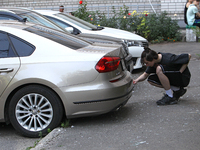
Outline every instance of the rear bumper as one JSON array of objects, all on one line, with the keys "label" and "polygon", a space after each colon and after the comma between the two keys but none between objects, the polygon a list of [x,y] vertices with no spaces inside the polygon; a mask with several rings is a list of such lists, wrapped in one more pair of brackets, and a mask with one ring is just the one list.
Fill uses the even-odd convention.
[{"label": "rear bumper", "polygon": [[87,101],[73,102],[75,104],[86,104],[89,103],[87,104],[96,103],[100,103],[114,100],[114,101],[118,99],[126,99],[126,100],[130,98],[132,94],[131,94],[133,89],[129,91],[128,90],[128,94],[127,92],[126,94],[119,97],[116,97],[105,99],[91,100]]},{"label": "rear bumper", "polygon": [[[75,104],[74,108],[76,107],[78,109],[80,107],[79,111],[76,112],[72,114],[67,114],[67,118],[73,118],[89,116],[93,116],[107,113],[117,109],[123,106],[127,103],[129,99],[132,95],[132,89],[131,91],[122,97],[110,99],[99,100],[93,101],[88,101],[84,103],[83,102]],[[88,109],[83,109],[83,107],[86,108]]]},{"label": "rear bumper", "polygon": [[103,114],[111,111],[125,104],[132,95],[132,91],[134,87],[132,80],[132,79],[129,72],[127,72],[125,77],[121,80],[114,83],[105,82],[98,83],[94,83],[93,85],[90,83],[82,85],[78,85],[68,88],[63,88],[65,95],[66,100],[64,101],[63,102],[65,109],[66,115],[68,118],[72,118],[88,116]]}]

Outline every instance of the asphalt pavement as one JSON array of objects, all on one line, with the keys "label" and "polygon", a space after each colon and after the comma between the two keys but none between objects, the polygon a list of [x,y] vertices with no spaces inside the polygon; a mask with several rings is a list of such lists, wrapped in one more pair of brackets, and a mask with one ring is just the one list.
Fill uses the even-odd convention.
[{"label": "asphalt pavement", "polygon": [[[39,142],[33,150],[112,150],[200,150],[200,75],[200,55],[200,43],[192,42],[194,43],[186,42],[176,42],[174,43],[167,43],[150,45],[150,48],[159,52],[169,52],[177,54],[186,53],[190,53],[192,56],[189,66],[192,75],[190,83],[184,96],[180,98],[180,102],[176,105],[160,106],[156,106],[156,101],[163,96],[164,90],[150,85],[146,81],[138,83],[135,87],[132,96],[126,105],[119,110],[98,116],[82,118],[72,119],[70,127],[66,128],[56,128]],[[141,69],[135,71],[132,76],[136,79],[145,69]]]}]

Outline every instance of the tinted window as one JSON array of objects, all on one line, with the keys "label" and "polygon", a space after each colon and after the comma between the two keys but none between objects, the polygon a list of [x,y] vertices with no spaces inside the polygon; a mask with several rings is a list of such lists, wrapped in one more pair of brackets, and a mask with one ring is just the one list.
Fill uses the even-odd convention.
[{"label": "tinted window", "polygon": [[9,16],[4,16],[0,15],[0,20],[16,20],[16,18]]},{"label": "tinted window", "polygon": [[6,33],[0,33],[0,58],[13,57],[15,57],[16,56],[10,43],[9,42],[8,37]]},{"label": "tinted window", "polygon": [[89,23],[76,17],[69,15],[61,13],[57,13],[59,14],[54,14],[57,16],[70,22],[82,28],[89,30],[95,30],[98,28],[96,26]]},{"label": "tinted window", "polygon": [[20,57],[27,56],[31,55],[35,49],[35,47],[25,41],[18,38],[10,35],[11,36],[9,36],[16,51]]},{"label": "tinted window", "polygon": [[38,24],[41,24],[51,28],[57,29],[58,30],[63,31],[63,29],[61,29],[61,28],[57,26],[53,23],[47,19],[42,16],[38,15],[39,14],[32,12],[28,12],[30,13],[25,13],[17,14],[23,18],[27,18],[27,21],[30,22]]},{"label": "tinted window", "polygon": [[23,29],[30,32],[41,36],[47,38],[63,45],[73,49],[75,50],[81,48],[88,46],[90,43],[78,38],[73,36],[74,35],[68,34],[67,34],[64,32],[59,32],[58,30],[50,29],[52,28],[47,28],[37,25],[33,26]]},{"label": "tinted window", "polygon": [[65,28],[70,27],[74,28],[73,29],[73,34],[75,34],[76,35],[81,33],[78,29],[72,26],[67,23],[62,21],[55,18],[54,18],[47,16],[46,17],[52,21],[60,26],[65,29]]},{"label": "tinted window", "polygon": [[52,21],[59,25],[60,26],[64,28],[71,27],[73,26],[68,25],[70,24],[64,23],[64,22],[54,18],[47,16],[46,17],[48,18]]}]

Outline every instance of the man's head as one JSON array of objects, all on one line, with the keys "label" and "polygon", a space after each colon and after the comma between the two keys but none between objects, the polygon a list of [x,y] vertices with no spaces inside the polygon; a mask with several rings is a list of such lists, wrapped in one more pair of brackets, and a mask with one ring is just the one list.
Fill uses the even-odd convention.
[{"label": "man's head", "polygon": [[189,3],[192,3],[194,1],[192,0],[188,0]]},{"label": "man's head", "polygon": [[62,4],[59,8],[60,13],[61,12],[64,12],[64,6]]},{"label": "man's head", "polygon": [[155,62],[158,58],[158,53],[153,50],[152,50],[149,48],[144,48],[144,50],[141,55],[141,63],[146,65],[147,66],[153,67],[155,63]]},{"label": "man's head", "polygon": [[198,5],[199,5],[200,0],[193,0],[193,4],[197,6]]}]

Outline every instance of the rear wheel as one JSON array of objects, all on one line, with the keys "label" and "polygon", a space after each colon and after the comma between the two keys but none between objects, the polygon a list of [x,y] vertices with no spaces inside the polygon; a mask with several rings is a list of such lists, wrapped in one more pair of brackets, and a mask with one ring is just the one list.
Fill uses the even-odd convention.
[{"label": "rear wheel", "polygon": [[38,137],[42,135],[46,135],[47,134],[49,129],[51,130],[58,126],[60,123],[63,116],[63,108],[59,98],[58,97],[53,91],[43,86],[35,85],[31,85],[23,88],[16,92],[13,96],[10,103],[9,108],[9,117],[12,124],[15,129],[20,133],[25,136],[32,137]]}]

